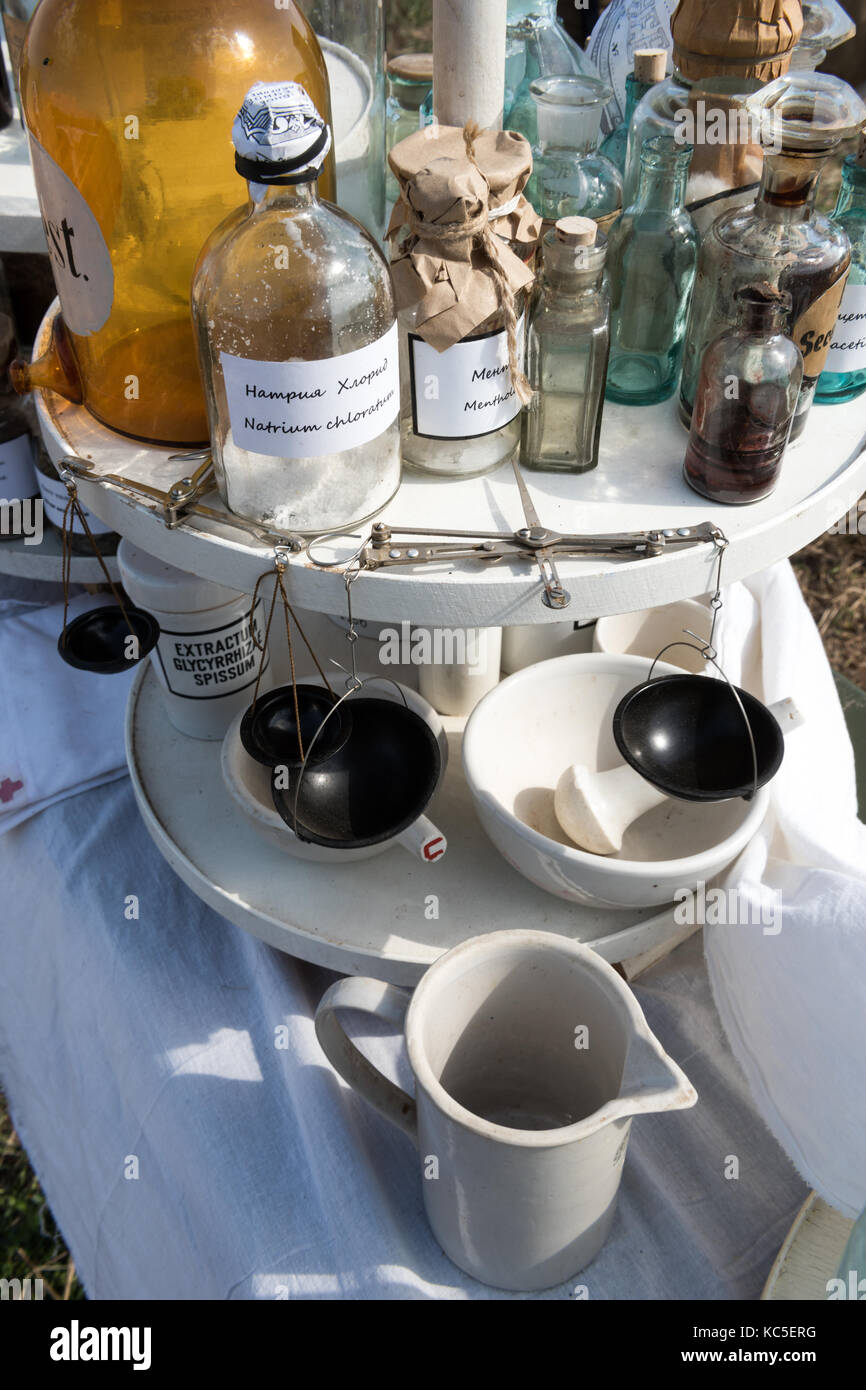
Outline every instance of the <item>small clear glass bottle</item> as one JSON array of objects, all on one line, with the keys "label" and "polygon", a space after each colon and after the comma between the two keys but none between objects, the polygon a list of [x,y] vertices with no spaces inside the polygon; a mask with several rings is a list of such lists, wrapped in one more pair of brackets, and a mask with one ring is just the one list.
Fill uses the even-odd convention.
[{"label": "small clear glass bottle", "polygon": [[822,404],[840,403],[854,399],[866,390],[866,132],[861,132],[858,154],[848,156],[843,165],[842,184],[832,219],[845,231],[851,244],[851,265],[825,366],[816,386],[814,402]]},{"label": "small clear glass bottle", "polygon": [[593,220],[577,216],[559,220],[542,241],[542,268],[528,314],[526,372],[535,394],[523,412],[520,459],[524,467],[539,470],[580,473],[597,466],[609,337],[609,302],[604,283],[606,240]]},{"label": "small clear glass bottle", "polygon": [[641,178],[637,200],[610,230],[608,264],[611,292],[611,345],[605,395],[616,402],[646,406],[666,399],[677,389],[690,299],[698,256],[698,234],[683,204],[693,147],[676,143],[670,136],[658,136],[644,144],[641,156]]},{"label": "small clear glass bottle", "polygon": [[815,210],[815,196],[823,164],[835,144],[866,118],[866,107],[848,85],[825,74],[797,73],[776,80],[749,100],[765,145],[762,179],[756,201],[748,208],[736,209],[717,218],[701,245],[684,350],[680,397],[680,416],[688,425],[696,392],[701,361],[706,345],[737,320],[736,291],[744,285],[764,280],[790,293],[792,305],[786,327],[804,355],[804,375],[791,435],[793,441],[802,433],[832,337],[850,261],[850,245],[845,231]]},{"label": "small clear glass bottle", "polygon": [[216,227],[202,250],[192,281],[192,308],[207,403],[215,470],[220,493],[231,511],[278,531],[319,533],[355,524],[377,513],[394,494],[400,481],[399,398],[396,318],[388,266],[373,236],[344,211],[318,198],[315,182],[330,145],[330,131],[304,90],[296,83],[256,84],[248,94],[232,129],[238,172],[249,181],[249,201]]},{"label": "small clear glass bottle", "polygon": [[613,163],[621,175],[625,174],[629,130],[637,105],[652,87],[664,80],[667,61],[667,51],[663,49],[635,50],[633,57],[634,69],[625,79],[626,103],[623,119],[603,140],[598,151]]},{"label": "small clear glass bottle", "polygon": [[557,21],[557,0],[508,0],[507,14],[504,112],[503,129],[518,131],[527,138],[534,150],[537,143],[536,109],[530,93],[531,82],[540,77],[566,75],[599,76],[595,66],[587,55]]},{"label": "small clear glass bottle", "polygon": [[704,352],[684,466],[685,479],[694,490],[716,502],[732,504],[752,503],[770,494],[776,485],[792,423],[803,371],[801,350],[785,333],[779,320],[791,309],[791,296],[764,282],[743,286],[736,292],[737,324],[714,340]]},{"label": "small clear glass bottle", "polygon": [[602,113],[612,94],[611,88],[597,78],[581,76],[552,76],[532,81],[530,92],[537,109],[538,147],[533,159],[533,173],[527,192],[528,199],[545,220],[554,222],[564,217],[577,216],[591,217],[606,231],[622,206],[622,178],[615,166],[597,150]]},{"label": "small clear glass bottle", "polygon": [[[387,96],[385,116],[385,142],[386,156],[397,143],[429,123],[427,115],[428,101],[432,93],[433,65],[432,54],[411,52],[397,55],[387,62]],[[386,160],[386,198],[390,207],[399,197],[399,186]]]}]

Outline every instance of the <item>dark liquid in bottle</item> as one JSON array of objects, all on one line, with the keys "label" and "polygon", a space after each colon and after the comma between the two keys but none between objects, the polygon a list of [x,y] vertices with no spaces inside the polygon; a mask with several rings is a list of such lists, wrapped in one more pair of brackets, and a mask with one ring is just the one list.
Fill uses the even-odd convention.
[{"label": "dark liquid in bottle", "polygon": [[753,502],[769,494],[776,484],[788,437],[790,422],[787,392],[783,384],[765,383],[743,384],[741,399],[708,405],[692,429],[684,461],[684,472],[687,481],[695,490],[715,501],[736,504]]}]

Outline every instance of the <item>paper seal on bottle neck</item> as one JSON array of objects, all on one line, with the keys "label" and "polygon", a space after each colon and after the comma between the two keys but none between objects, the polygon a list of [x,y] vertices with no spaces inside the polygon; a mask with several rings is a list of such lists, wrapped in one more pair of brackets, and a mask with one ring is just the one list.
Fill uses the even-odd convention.
[{"label": "paper seal on bottle neck", "polygon": [[258,82],[249,89],[232,127],[232,139],[236,152],[236,168],[241,175],[251,181],[266,184],[291,184],[316,180],[331,146],[331,133],[305,89],[296,82],[268,83]]}]

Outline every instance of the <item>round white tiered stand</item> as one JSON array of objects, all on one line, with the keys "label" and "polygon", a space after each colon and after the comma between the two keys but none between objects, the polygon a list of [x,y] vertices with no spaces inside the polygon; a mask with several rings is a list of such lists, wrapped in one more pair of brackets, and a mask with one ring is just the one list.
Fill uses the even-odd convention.
[{"label": "round white tiered stand", "polygon": [[[447,720],[451,747],[448,771],[430,813],[450,842],[445,858],[427,866],[398,847],[370,860],[340,867],[295,861],[262,839],[230,798],[220,776],[220,746],[175,733],[164,714],[155,678],[145,663],[131,692],[127,721],[127,751],[135,794],[148,830],[170,864],[196,893],[223,915],[281,950],[344,972],[372,974],[394,983],[414,984],[438,954],[477,932],[531,925],[590,942],[611,961],[641,959],[678,935],[672,911],[595,912],[545,894],[516,874],[484,838],[459,769],[460,720]],[[543,525],[563,533],[607,533],[717,523],[729,538],[724,579],[744,578],[804,546],[844,513],[866,491],[865,414],[861,403],[813,411],[806,432],[787,453],[781,483],[771,498],[745,508],[715,507],[691,493],[680,475],[686,437],[672,400],[644,409],[606,405],[598,470],[585,475],[529,474],[526,479]],[[643,560],[564,559],[556,563],[572,602],[566,610],[545,607],[539,575],[529,561],[427,565],[362,573],[352,587],[352,607],[357,618],[453,628],[532,624],[612,615],[706,593],[714,580],[716,551],[704,543]],[[82,502],[114,530],[176,567],[247,593],[273,562],[273,549],[236,528],[215,494],[204,499],[217,517],[187,517],[168,530],[160,504],[98,480],[108,473],[166,491],[185,474],[172,451],[142,446],[101,427],[87,412],[50,393],[36,393],[45,447],[55,463],[70,455],[90,462],[93,472],[78,484]],[[505,1],[436,0],[433,11],[436,115],[445,124],[500,126],[504,63]],[[484,478],[442,482],[409,475],[380,518],[393,526],[512,532],[525,524],[513,474],[509,464]],[[347,612],[342,574],[319,569],[302,552],[288,562],[289,599],[315,615]],[[311,634],[320,656],[344,656],[337,627],[314,615]],[[47,319],[36,350],[46,342]]]}]

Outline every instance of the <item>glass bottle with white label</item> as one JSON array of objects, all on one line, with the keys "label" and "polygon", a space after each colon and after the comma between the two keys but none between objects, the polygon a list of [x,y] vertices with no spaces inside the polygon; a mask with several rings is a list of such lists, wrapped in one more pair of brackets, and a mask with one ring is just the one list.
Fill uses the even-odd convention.
[{"label": "glass bottle with white label", "polygon": [[851,265],[824,370],[819,378],[815,394],[815,403],[828,404],[850,401],[866,391],[866,132],[861,132],[858,153],[845,158],[842,173],[842,183],[832,220],[844,229],[851,244]]},{"label": "glass bottle with white label", "polygon": [[520,460],[525,468],[563,472],[585,472],[597,465],[609,340],[609,300],[603,281],[607,242],[594,221],[585,217],[562,218],[545,237],[542,246],[543,269],[528,313],[526,373],[535,394],[524,412]]},{"label": "glass bottle with white label", "polygon": [[396,318],[388,266],[374,238],[351,217],[317,196],[316,181],[330,146],[330,131],[303,88],[294,83],[256,84],[248,94],[232,129],[238,172],[249,181],[249,200],[215,229],[203,248],[192,281],[192,303],[218,486],[227,506],[238,514],[277,531],[316,534],[351,526],[377,513],[397,490],[400,478],[399,391]]}]

